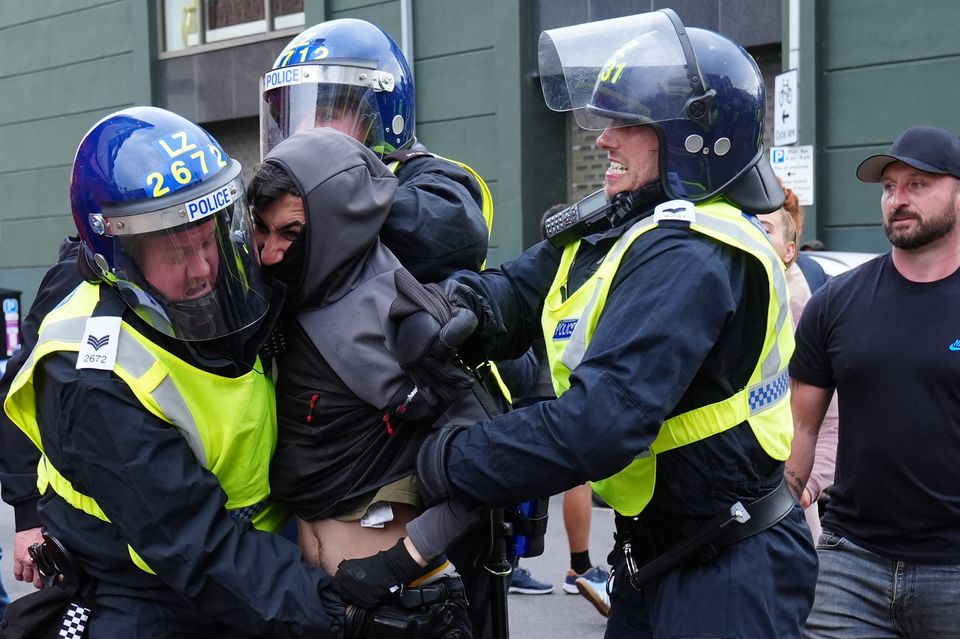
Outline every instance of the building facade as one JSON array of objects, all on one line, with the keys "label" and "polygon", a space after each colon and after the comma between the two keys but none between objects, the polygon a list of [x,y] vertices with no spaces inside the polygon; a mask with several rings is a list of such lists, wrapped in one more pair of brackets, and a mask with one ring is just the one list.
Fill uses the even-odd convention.
[{"label": "building facade", "polygon": [[[900,129],[919,121],[960,130],[951,95],[960,90],[943,81],[956,63],[960,43],[949,35],[960,7],[949,0],[931,0],[908,18],[891,14],[902,5],[892,2],[801,0],[335,0],[53,0],[26,2],[0,2],[0,173],[0,287],[21,290],[27,307],[62,238],[73,231],[68,192],[70,166],[78,140],[100,117],[126,106],[150,104],[167,108],[203,124],[248,171],[259,161],[258,131],[259,81],[286,43],[307,26],[329,19],[358,16],[380,25],[400,43],[413,63],[417,100],[417,136],[433,151],[468,163],[485,176],[496,200],[496,216],[488,264],[498,265],[538,239],[540,214],[552,204],[573,201],[600,187],[607,160],[592,144],[596,134],[580,131],[567,115],[550,112],[544,105],[537,72],[537,40],[541,30],[671,6],[688,25],[714,29],[742,43],[758,60],[771,96],[774,76],[786,68],[800,67],[801,113],[800,143],[816,145],[817,204],[811,208],[807,236],[817,235],[835,249],[876,250],[882,247],[875,193],[852,178],[857,159],[888,144]],[[772,99],[768,99],[767,140],[772,139]]]}]

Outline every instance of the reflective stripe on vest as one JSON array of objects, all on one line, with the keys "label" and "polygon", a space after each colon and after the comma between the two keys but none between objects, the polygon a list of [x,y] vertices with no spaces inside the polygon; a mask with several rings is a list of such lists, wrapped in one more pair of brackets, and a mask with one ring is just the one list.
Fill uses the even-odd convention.
[{"label": "reflective stripe on vest", "polygon": [[[162,349],[122,321],[113,373],[125,382],[148,412],[177,428],[201,464],[217,476],[227,497],[226,506],[234,517],[247,516],[258,529],[275,531],[283,524],[286,515],[279,508],[265,505],[269,492],[269,465],[276,443],[276,415],[274,391],[270,378],[255,370],[237,378],[221,377],[196,368]],[[84,282],[47,316],[40,327],[38,342],[13,382],[4,405],[7,414],[43,453],[33,380],[36,365],[47,355],[59,351],[78,352],[85,332],[86,322],[99,302],[100,286]],[[49,487],[73,507],[105,522],[110,520],[93,498],[77,491],[46,457],[42,457],[38,469],[38,488],[42,494]],[[131,547],[130,556],[140,568],[152,572]]]},{"label": "reflective stripe on vest", "polygon": [[[621,514],[632,516],[642,511],[652,496],[655,483],[656,455],[716,435],[747,420],[764,451],[775,459],[784,460],[788,456],[792,435],[787,364],[794,347],[793,328],[790,320],[785,273],[773,248],[760,228],[747,220],[740,211],[725,203],[716,202],[695,207],[690,229],[752,255],[761,263],[767,276],[769,299],[764,342],[759,357],[746,387],[727,399],[673,417],[664,422],[650,450],[642,451],[632,463],[611,477],[593,483],[594,489]],[[570,373],[583,359],[622,259],[635,240],[658,225],[652,216],[637,222],[612,247],[595,274],[564,301],[561,288],[565,285],[579,246],[579,241],[566,247],[544,307],[542,323],[555,391],[560,395],[569,388]]]}]

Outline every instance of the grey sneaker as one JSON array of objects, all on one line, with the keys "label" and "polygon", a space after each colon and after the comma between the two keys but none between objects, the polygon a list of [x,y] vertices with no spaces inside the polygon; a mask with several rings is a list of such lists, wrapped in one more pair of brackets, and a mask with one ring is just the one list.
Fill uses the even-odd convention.
[{"label": "grey sneaker", "polygon": [[579,593],[587,599],[603,617],[608,617],[610,608],[610,600],[607,590],[607,579],[600,580],[590,577],[598,577],[602,575],[609,577],[609,573],[597,567],[581,576],[576,578],[575,583]]},{"label": "grey sneaker", "polygon": [[553,585],[537,580],[530,574],[529,570],[522,568],[515,568],[512,573],[509,589],[509,593],[525,594],[532,595],[542,595],[552,593],[554,589]]},{"label": "grey sneaker", "polygon": [[576,584],[576,580],[582,577],[597,583],[606,583],[609,577],[609,572],[599,566],[595,566],[584,573],[580,574],[575,573],[572,569],[568,569],[563,585],[564,592],[571,594],[578,594],[579,590]]}]

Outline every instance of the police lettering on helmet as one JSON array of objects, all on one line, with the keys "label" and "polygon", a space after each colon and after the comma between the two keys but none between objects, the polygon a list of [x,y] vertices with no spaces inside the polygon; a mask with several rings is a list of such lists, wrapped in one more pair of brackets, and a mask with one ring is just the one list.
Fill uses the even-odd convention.
[{"label": "police lettering on helmet", "polygon": [[315,25],[293,38],[277,58],[272,68],[261,79],[261,158],[284,139],[309,128],[330,127],[350,135],[381,156],[409,146],[414,142],[414,95],[412,75],[400,48],[388,34],[371,23],[357,19],[338,19]]},{"label": "police lettering on helmet", "polygon": [[71,186],[73,216],[82,241],[85,258],[105,283],[118,287],[130,309],[155,329],[183,341],[200,341],[225,336],[252,325],[267,313],[268,297],[252,241],[252,219],[245,202],[240,163],[228,157],[217,141],[199,126],[171,112],[151,107],[134,107],[106,116],[83,137],[75,158]]}]

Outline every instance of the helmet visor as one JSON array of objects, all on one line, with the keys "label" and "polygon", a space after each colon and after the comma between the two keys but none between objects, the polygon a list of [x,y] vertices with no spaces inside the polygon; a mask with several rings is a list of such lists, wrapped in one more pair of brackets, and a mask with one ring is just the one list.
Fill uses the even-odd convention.
[{"label": "helmet visor", "polygon": [[383,131],[376,96],[378,91],[393,91],[393,75],[372,69],[324,65],[309,65],[283,68],[271,71],[261,80],[261,157],[265,157],[275,145],[294,134],[312,128],[327,127],[334,128],[353,137],[372,150],[379,151],[384,148]]},{"label": "helmet visor", "polygon": [[573,111],[578,124],[584,129],[601,130],[610,126],[628,126],[683,118],[686,102],[696,92],[689,76],[697,72],[689,65],[677,28],[666,13],[661,11],[577,25],[543,32],[539,42],[539,64],[542,88],[547,106],[556,111]]},{"label": "helmet visor", "polygon": [[201,341],[227,336],[250,326],[267,314],[269,297],[263,281],[258,258],[252,244],[252,218],[243,196],[242,179],[238,176],[227,185],[176,207],[181,211],[200,211],[192,215],[183,213],[194,221],[174,226],[163,221],[172,219],[170,210],[107,220],[115,246],[115,264],[111,274],[129,307],[142,319],[158,331],[182,341]]}]

